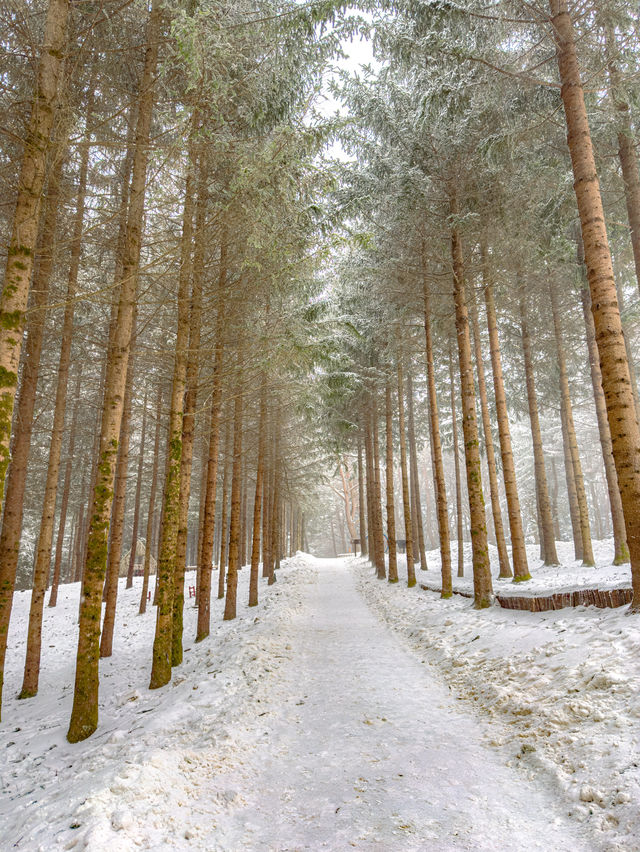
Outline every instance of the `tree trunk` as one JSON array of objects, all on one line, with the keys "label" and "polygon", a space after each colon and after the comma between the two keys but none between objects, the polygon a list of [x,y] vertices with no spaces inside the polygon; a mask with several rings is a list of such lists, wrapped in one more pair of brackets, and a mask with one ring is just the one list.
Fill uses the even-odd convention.
[{"label": "tree trunk", "polygon": [[[24,326],[38,233],[42,195],[46,174],[47,156],[52,145],[51,139],[58,97],[58,85],[66,53],[69,0],[49,0],[30,118],[23,151],[16,204],[12,224],[0,304],[0,508],[1,511],[5,478],[10,458],[10,442],[13,412]],[[0,587],[3,597],[12,593],[15,580],[11,583],[10,578],[0,577]],[[3,670],[4,652],[0,651],[1,663],[0,670]],[[0,635],[5,628],[0,620]]]},{"label": "tree trunk", "polygon": [[134,359],[132,355],[129,361],[125,391],[125,397],[120,432],[120,436],[111,524],[111,532],[107,563],[105,590],[105,607],[100,644],[100,658],[112,656],[112,650],[119,581],[119,572],[121,559],[127,491],[130,433],[134,370]]},{"label": "tree trunk", "polygon": [[550,283],[549,290],[557,352],[561,400],[564,412],[565,424],[565,433],[568,440],[568,446],[574,477],[578,510],[578,517],[580,534],[582,545],[582,554],[583,564],[587,566],[594,565],[586,494],[573,417],[564,346],[556,295],[553,287]]},{"label": "tree trunk", "polygon": [[[224,615],[224,620],[232,620],[236,618],[237,604],[237,588],[239,563],[241,506],[241,483],[243,452],[243,397],[242,376],[240,375],[236,383],[233,426],[233,455],[231,497],[231,506],[229,530],[229,557]],[[239,345],[237,363],[242,364],[242,352]]]},{"label": "tree trunk", "polygon": [[421,259],[422,263],[424,319],[429,407],[430,438],[436,508],[441,557],[442,597],[449,598],[452,594],[450,539],[446,485],[442,452],[435,374],[433,347],[431,328],[431,317],[430,296],[424,258],[425,247],[423,242]]},{"label": "tree trunk", "polygon": [[106,567],[108,528],[113,496],[113,485],[135,306],[143,221],[150,128],[154,102],[154,81],[156,73],[161,15],[161,0],[153,0],[149,20],[145,61],[142,79],[129,209],[122,278],[119,284],[119,303],[113,354],[107,366],[101,428],[100,448],[90,511],[90,525],[85,554],[81,598],[79,636],[73,706],[67,739],[71,742],[83,740],[94,732],[98,724],[99,642],[102,589]]},{"label": "tree trunk", "polygon": [[270,542],[270,561],[268,585],[272,585],[276,580],[275,567],[279,568],[279,513],[280,491],[280,442],[281,414],[279,406],[276,411],[273,439],[272,474],[272,481],[269,528]]},{"label": "tree trunk", "polygon": [[413,553],[413,535],[411,511],[407,463],[406,438],[404,408],[404,386],[402,361],[398,358],[397,369],[398,395],[398,423],[400,450],[400,463],[402,483],[403,506],[406,538],[407,582],[408,587],[416,586],[415,565]]},{"label": "tree trunk", "polygon": [[368,541],[368,554],[370,563],[377,569],[378,560],[377,549],[378,544],[375,532],[374,509],[373,464],[373,456],[371,436],[370,414],[367,403],[363,407],[362,416],[364,439],[366,474],[367,527],[369,536]]},{"label": "tree trunk", "polygon": [[359,532],[361,552],[361,557],[368,554],[366,515],[366,508],[364,490],[364,477],[361,433],[359,430],[357,444],[358,466],[358,486],[359,504],[358,508],[359,526]]},{"label": "tree trunk", "polygon": [[622,501],[631,563],[633,595],[631,611],[640,612],[640,431],[637,423],[627,361],[603,210],[571,21],[565,0],[550,0],[552,19],[568,134],[568,142],[575,180],[574,185],[580,217],[595,328],[614,457]]},{"label": "tree trunk", "polygon": [[387,533],[389,549],[388,576],[389,583],[398,583],[397,558],[397,549],[395,523],[393,459],[392,404],[390,383],[387,379],[385,390],[385,413],[386,435],[386,498],[387,520]]},{"label": "tree trunk", "polygon": [[219,565],[218,599],[223,599],[225,595],[225,586],[229,549],[229,493],[232,476],[233,457],[233,435],[232,431],[234,424],[229,410],[225,428],[224,457],[221,505],[220,536]]},{"label": "tree trunk", "polygon": [[80,403],[80,391],[82,375],[81,367],[78,367],[74,395],[75,400],[69,433],[69,441],[67,459],[65,470],[57,538],[52,582],[48,607],[55,607],[57,603],[57,596],[61,573],[62,553],[70,492],[71,478]]},{"label": "tree trunk", "polygon": [[417,542],[417,547],[419,554],[421,570],[427,570],[427,564],[421,504],[415,431],[413,381],[410,371],[407,375],[407,387],[408,431],[410,475],[412,502],[412,524]]},{"label": "tree trunk", "polygon": [[[520,301],[520,312],[522,344],[528,407],[533,447],[535,483],[541,521],[545,565],[559,565],[556,549],[556,532],[552,515],[548,489],[541,432],[535,386],[535,381],[531,348],[524,297]],[[557,520],[557,501],[554,505],[554,515]],[[557,480],[556,482],[556,498],[557,496]]]},{"label": "tree trunk", "polygon": [[131,544],[127,574],[126,585],[127,589],[132,588],[138,539],[140,512],[142,482],[144,471],[144,456],[146,433],[147,401],[147,394],[145,390],[143,405],[143,411],[136,480],[136,485]]},{"label": "tree trunk", "polygon": [[602,378],[598,356],[589,290],[584,287],[581,291],[581,296],[585,326],[592,386],[609,500],[615,549],[614,564],[621,564],[629,560],[629,553],[626,541],[623,510],[612,451],[611,436],[606,411],[606,405],[602,385]]},{"label": "tree trunk", "polygon": [[580,517],[574,471],[570,448],[566,422],[566,414],[564,405],[561,401],[560,409],[563,450],[563,456],[567,489],[567,493],[574,546],[574,558],[581,561],[583,557],[583,544],[580,527]]},{"label": "tree trunk", "polygon": [[370,407],[373,474],[373,492],[374,532],[376,536],[376,551],[377,561],[376,566],[378,579],[386,579],[385,549],[384,540],[382,514],[381,485],[379,450],[378,412],[376,396],[372,389]]},{"label": "tree trunk", "polygon": [[[474,606],[479,609],[489,606],[492,600],[492,587],[480,466],[480,460],[470,339],[465,293],[462,247],[457,229],[453,227],[451,235],[456,321],[461,387],[463,432],[465,445],[465,460],[470,518],[470,529],[473,558],[474,590]],[[458,213],[455,197],[452,201],[451,213],[454,217]]]},{"label": "tree trunk", "polygon": [[487,394],[485,375],[476,304],[473,298],[470,311],[472,321],[477,377],[486,453],[493,521],[499,560],[499,578],[511,578],[513,574],[510,567],[504,532],[501,509],[496,464]]},{"label": "tree trunk", "polygon": [[266,415],[267,401],[267,388],[266,375],[263,371],[261,379],[260,404],[258,430],[258,444],[253,515],[250,580],[249,597],[248,606],[258,606],[258,591],[260,552],[260,527],[264,490],[265,457],[266,449],[266,431],[267,419]]},{"label": "tree trunk", "polygon": [[218,314],[216,322],[214,364],[209,426],[209,444],[203,525],[202,546],[200,558],[200,580],[198,588],[198,614],[196,642],[201,641],[210,634],[211,582],[215,518],[217,478],[220,436],[220,420],[222,389],[222,373],[224,349],[226,271],[226,242],[223,238],[220,257],[220,270],[218,282]]},{"label": "tree trunk", "polygon": [[489,280],[487,252],[483,250],[483,277],[485,285],[484,290],[493,378],[505,494],[506,498],[511,540],[514,582],[522,582],[531,579],[528,565],[513,455],[502,367],[492,282]]},{"label": "tree trunk", "polygon": [[462,494],[461,482],[460,459],[457,422],[455,385],[453,359],[451,348],[449,354],[449,371],[451,402],[452,422],[452,435],[454,463],[456,504],[457,566],[457,577],[464,577],[464,554],[463,531]]},{"label": "tree trunk", "polygon": [[161,385],[159,383],[157,397],[155,434],[154,439],[153,458],[148,507],[145,540],[145,551],[143,571],[143,579],[139,609],[139,615],[145,614],[148,594],[150,571],[150,560],[153,548],[153,532],[156,494],[158,478],[161,426],[163,409]]}]

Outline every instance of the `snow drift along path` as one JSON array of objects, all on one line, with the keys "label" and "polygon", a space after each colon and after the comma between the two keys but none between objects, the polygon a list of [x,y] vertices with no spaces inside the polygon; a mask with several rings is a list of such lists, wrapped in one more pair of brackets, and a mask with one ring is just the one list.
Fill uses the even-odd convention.
[{"label": "snow drift along path", "polygon": [[499,752],[482,744],[487,726],[460,711],[449,691],[428,666],[421,664],[369,610],[358,592],[346,560],[316,560],[316,581],[307,585],[304,603],[281,628],[280,645],[291,653],[271,685],[269,705],[262,703],[260,717],[240,720],[239,750],[227,771],[214,777],[196,807],[206,811],[207,801],[228,791],[232,805],[216,818],[216,829],[200,836],[201,848],[232,850],[428,850],[539,850],[593,848],[555,807],[550,796],[505,766]]}]

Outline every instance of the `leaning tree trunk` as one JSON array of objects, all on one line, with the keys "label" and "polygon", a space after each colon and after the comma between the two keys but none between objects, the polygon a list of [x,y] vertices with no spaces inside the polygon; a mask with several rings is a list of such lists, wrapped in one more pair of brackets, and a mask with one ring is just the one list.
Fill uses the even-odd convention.
[{"label": "leaning tree trunk", "polygon": [[424,245],[422,245],[422,264],[423,286],[424,321],[426,348],[427,378],[429,405],[429,419],[434,486],[441,557],[442,598],[452,597],[451,555],[450,550],[450,535],[445,478],[442,451],[436,387],[433,345],[431,329],[431,313],[430,296],[424,258]]},{"label": "leaning tree trunk", "polygon": [[149,20],[145,61],[140,90],[140,97],[129,211],[125,244],[122,277],[119,283],[119,302],[113,352],[107,367],[100,434],[100,446],[90,511],[90,523],[84,561],[79,632],[73,707],[67,739],[71,742],[83,740],[94,732],[98,724],[99,644],[102,591],[106,566],[109,521],[113,497],[113,485],[124,399],[124,392],[133,326],[142,233],[150,130],[154,101],[154,82],[156,74],[161,17],[161,0],[153,0]]},{"label": "leaning tree trunk", "polygon": [[[532,436],[536,490],[541,522],[545,565],[559,565],[556,549],[556,533],[551,509],[545,465],[544,455],[536,394],[531,343],[528,327],[525,301],[523,296],[520,301],[521,334],[529,416]],[[555,516],[557,519],[557,505],[554,505]]]},{"label": "leaning tree trunk", "polygon": [[387,379],[385,390],[385,415],[386,437],[386,498],[387,520],[387,534],[389,546],[388,579],[389,583],[398,583],[396,533],[395,526],[394,491],[393,457],[392,404],[390,383]]},{"label": "leaning tree trunk", "polygon": [[577,438],[574,424],[563,338],[556,295],[554,287],[550,283],[549,290],[557,352],[561,401],[564,413],[565,432],[570,460],[573,471],[578,511],[579,530],[581,539],[583,564],[587,566],[594,566],[586,493],[577,443]]},{"label": "leaning tree trunk", "polygon": [[408,587],[416,586],[415,565],[413,554],[413,535],[407,461],[406,438],[404,408],[404,387],[402,362],[399,357],[397,365],[398,399],[398,425],[400,449],[400,462],[402,485],[403,506],[405,526],[406,544],[407,578]]},{"label": "leaning tree trunk", "polygon": [[[465,461],[470,517],[470,526],[473,560],[474,590],[474,606],[479,609],[489,606],[492,599],[492,587],[483,494],[482,489],[478,431],[477,427],[474,380],[467,309],[466,305],[462,247],[459,233],[454,226],[451,233],[451,246],[453,266],[454,294],[461,388],[463,430],[465,446]],[[458,214],[455,196],[452,200],[451,212],[454,217]]]},{"label": "leaning tree trunk", "polygon": [[471,317],[472,321],[478,389],[483,427],[493,520],[499,560],[499,578],[510,578],[514,575],[511,570],[504,533],[500,501],[496,464],[487,394],[486,383],[476,304],[474,299],[471,304]]},{"label": "leaning tree trunk", "polygon": [[521,582],[531,579],[528,565],[516,477],[504,384],[496,314],[492,283],[489,279],[486,252],[483,252],[483,275],[485,286],[484,290],[493,378],[503,475],[511,539],[514,582]]},{"label": "leaning tree trunk", "polygon": [[600,363],[615,462],[623,507],[631,564],[633,595],[631,611],[640,612],[640,431],[636,417],[611,259],[600,192],[574,39],[573,28],[566,0],[550,0],[550,4],[568,135],[568,143],[575,181],[574,185],[580,218]]}]

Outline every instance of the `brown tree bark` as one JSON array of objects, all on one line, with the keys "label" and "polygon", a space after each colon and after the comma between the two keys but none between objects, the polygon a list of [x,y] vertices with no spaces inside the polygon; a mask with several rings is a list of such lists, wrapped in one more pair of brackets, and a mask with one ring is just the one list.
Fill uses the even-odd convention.
[{"label": "brown tree bark", "polygon": [[419,555],[421,570],[428,570],[425,544],[419,481],[415,428],[413,382],[411,371],[407,375],[407,412],[409,461],[412,513],[412,525]]},{"label": "brown tree bark", "polygon": [[266,447],[267,403],[267,390],[266,375],[263,371],[261,378],[260,403],[258,427],[258,441],[253,516],[249,599],[248,603],[249,607],[258,605],[258,590],[260,555],[260,541],[262,508],[264,492],[264,480]]},{"label": "brown tree bark", "polygon": [[394,493],[393,452],[392,408],[391,387],[388,379],[385,388],[385,414],[386,436],[386,500],[387,522],[387,535],[389,548],[388,577],[389,584],[398,582],[397,558],[397,548],[395,522]]},{"label": "brown tree bark", "polygon": [[122,279],[119,283],[119,302],[113,353],[107,366],[99,454],[90,511],[90,523],[84,561],[78,646],[73,706],[67,739],[71,742],[83,740],[94,732],[98,723],[99,641],[102,590],[106,565],[108,529],[112,502],[114,477],[135,306],[143,221],[150,128],[154,102],[154,83],[157,66],[161,16],[161,0],[153,0],[148,23],[146,54],[141,86],[128,220],[124,254]]},{"label": "brown tree bark", "polygon": [[553,517],[557,518],[557,501],[554,505],[554,516],[552,516],[545,465],[544,455],[535,386],[535,380],[530,338],[527,319],[526,303],[523,296],[520,301],[520,312],[522,344],[528,407],[533,446],[534,464],[534,471],[537,497],[540,515],[543,540],[544,560],[545,565],[559,565],[556,549],[556,532]]},{"label": "brown tree bark", "polygon": [[582,554],[583,564],[588,566],[594,565],[586,494],[573,417],[564,345],[556,294],[554,288],[550,283],[549,293],[552,312],[558,362],[561,403],[564,413],[564,431],[567,441],[568,451],[573,471],[578,511],[578,518],[580,535],[582,546]]},{"label": "brown tree bark", "polygon": [[457,577],[464,577],[464,557],[463,524],[462,494],[461,481],[460,458],[456,406],[455,382],[452,350],[449,349],[449,372],[452,419],[452,446],[454,461],[455,489],[456,497],[456,526],[457,548]]},{"label": "brown tree bark", "polygon": [[622,501],[631,563],[633,595],[631,611],[640,612],[640,430],[637,422],[626,354],[597,172],[593,152],[571,20],[566,0],[550,0],[550,4],[561,84],[561,90],[568,132],[568,143],[575,181],[574,186],[580,217],[595,328],[614,457]]},{"label": "brown tree bark", "polygon": [[359,429],[357,443],[358,471],[358,506],[359,532],[361,551],[362,556],[368,555],[367,529],[366,518],[366,509],[364,489],[364,484],[365,476],[363,468],[363,454],[361,433]]},{"label": "brown tree bark", "polygon": [[234,422],[229,411],[225,428],[223,476],[222,482],[219,561],[218,566],[219,571],[218,594],[218,599],[223,599],[225,595],[226,581],[226,572],[228,563],[229,545],[229,509],[230,489],[232,476],[233,454],[233,432]]},{"label": "brown tree bark", "polygon": [[[75,384],[73,413],[69,430],[69,440],[63,485],[55,555],[50,597],[48,606],[53,607],[57,605],[58,589],[61,575],[62,553],[70,493],[71,478],[80,405],[80,391],[82,375],[81,367],[78,367]],[[69,553],[73,552],[71,545]]]},{"label": "brown tree bark", "polygon": [[121,425],[111,522],[110,539],[108,552],[105,588],[105,609],[100,640],[100,658],[112,656],[113,639],[119,582],[119,574],[122,550],[127,491],[131,415],[134,371],[134,359],[132,355],[129,360]]},{"label": "brown tree bark", "polygon": [[413,533],[411,511],[408,474],[404,406],[404,385],[402,361],[398,358],[397,369],[398,397],[398,425],[400,449],[400,462],[402,485],[404,519],[405,523],[407,571],[407,583],[408,587],[416,586]]},{"label": "brown tree bark", "polygon": [[377,549],[377,540],[374,529],[375,525],[374,516],[373,455],[371,437],[371,429],[369,409],[367,403],[364,403],[362,413],[362,423],[365,454],[366,476],[366,495],[368,540],[368,552],[369,560],[373,567],[377,569],[378,560]]},{"label": "brown tree bark", "polygon": [[198,614],[196,642],[201,641],[210,634],[211,582],[215,518],[217,477],[220,436],[220,420],[222,389],[222,373],[224,350],[225,307],[227,262],[226,255],[226,240],[222,239],[218,285],[218,315],[216,320],[214,365],[209,424],[209,445],[207,465],[207,477],[205,493],[205,503],[198,592]]},{"label": "brown tree bark", "polygon": [[131,544],[127,574],[126,585],[127,589],[132,588],[139,529],[139,528],[142,482],[144,473],[144,457],[146,434],[147,402],[147,394],[145,390],[143,405],[143,410],[140,441],[138,456],[138,464],[136,478],[136,487],[134,503],[134,509]]},{"label": "brown tree bark", "polygon": [[378,409],[375,392],[372,388],[370,402],[371,442],[372,449],[373,477],[373,512],[374,534],[376,538],[376,567],[378,579],[386,579],[386,567],[382,512],[381,485],[379,449]]},{"label": "brown tree bark", "polygon": [[[5,478],[10,458],[10,443],[13,412],[26,311],[35,255],[43,187],[45,182],[48,153],[52,147],[51,137],[58,98],[58,88],[67,47],[68,32],[69,0],[49,0],[29,122],[23,150],[16,204],[12,224],[0,304],[0,511],[2,507]],[[12,593],[15,581],[0,576],[0,590],[4,596]],[[4,652],[0,651],[1,660],[0,671],[3,670]],[[4,628],[0,620],[0,635]]]},{"label": "brown tree bark", "polygon": [[505,540],[500,501],[496,464],[487,394],[486,383],[476,304],[474,298],[471,302],[470,314],[472,322],[478,389],[483,427],[493,520],[497,548],[499,560],[499,578],[511,578],[513,575],[510,564]]},{"label": "brown tree bark", "polygon": [[153,453],[153,458],[150,487],[145,538],[145,552],[143,570],[143,579],[139,609],[139,615],[145,614],[148,594],[150,571],[150,561],[153,548],[153,533],[159,464],[161,425],[163,410],[162,390],[160,383],[158,387],[156,410],[156,418]]},{"label": "brown tree bark", "polygon": [[580,526],[580,517],[574,471],[570,448],[569,439],[567,431],[565,408],[561,401],[560,409],[563,450],[563,458],[565,470],[566,485],[574,547],[574,556],[576,560],[582,560],[583,556],[583,544]]},{"label": "brown tree bark", "polygon": [[623,510],[612,451],[611,436],[607,418],[605,398],[602,388],[602,378],[598,356],[589,290],[583,287],[581,294],[592,386],[609,500],[615,549],[614,561],[616,565],[629,561],[629,553],[626,541]]},{"label": "brown tree bark", "polygon": [[430,436],[435,498],[441,557],[442,597],[449,598],[452,594],[452,586],[449,521],[448,516],[448,505],[443,461],[436,387],[433,346],[431,327],[431,311],[430,296],[424,256],[425,246],[423,241],[421,258],[423,286],[424,323],[425,333]]},{"label": "brown tree bark", "polygon": [[528,565],[513,455],[502,367],[492,282],[489,278],[488,267],[488,260],[485,249],[483,253],[483,267],[484,291],[495,397],[503,476],[510,531],[514,582],[522,582],[531,579]]},{"label": "brown tree bark", "polygon": [[[233,454],[231,496],[231,505],[229,531],[229,554],[224,615],[224,620],[234,620],[237,613],[237,590],[240,546],[241,484],[243,453],[243,396],[242,375],[240,374],[236,383],[234,407],[233,428]],[[237,361],[240,365],[242,361],[242,350],[239,344]]]},{"label": "brown tree bark", "polygon": [[[474,607],[479,608],[490,606],[492,599],[492,588],[483,495],[482,490],[478,433],[476,416],[475,393],[468,318],[466,303],[462,247],[459,233],[454,226],[451,233],[451,246],[453,266],[454,295],[461,387],[463,429],[465,448],[465,461],[470,518],[470,528],[473,558],[474,592]],[[452,199],[451,212],[454,217],[458,212],[455,195]]]}]

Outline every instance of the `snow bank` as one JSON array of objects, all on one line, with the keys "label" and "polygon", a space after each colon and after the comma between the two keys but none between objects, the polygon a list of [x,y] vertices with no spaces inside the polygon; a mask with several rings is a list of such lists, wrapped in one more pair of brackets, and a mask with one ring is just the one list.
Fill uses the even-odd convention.
[{"label": "snow bank", "polygon": [[[438,668],[459,699],[471,705],[477,713],[493,718],[491,744],[504,750],[509,762],[531,776],[542,775],[572,802],[570,813],[592,829],[602,848],[618,852],[636,852],[640,847],[640,769],[639,732],[640,710],[640,620],[625,615],[626,609],[606,610],[581,607],[541,613],[523,612],[494,608],[476,612],[468,599],[457,596],[443,602],[436,593],[376,581],[367,562],[352,559],[353,570],[359,574],[359,587],[373,610],[427,662]],[[548,570],[547,580],[538,582],[538,589],[547,591],[554,573],[562,584],[573,569],[581,579],[584,573],[573,566]],[[590,573],[615,576],[606,566]],[[420,572],[420,580],[433,573]],[[525,584],[517,584],[518,594]]]},{"label": "snow bank", "polygon": [[[212,601],[212,635],[200,645],[193,643],[197,612],[188,596],[185,608],[185,661],[175,669],[171,684],[161,690],[148,691],[156,610],[150,605],[145,616],[137,616],[141,578],[136,578],[133,590],[125,590],[121,579],[113,657],[101,661],[100,722],[97,732],[87,741],[72,746],[66,741],[75,665],[79,584],[61,586],[57,609],[45,609],[42,672],[39,695],[25,702],[15,699],[21,685],[30,592],[17,592],[10,628],[0,750],[0,818],[3,847],[24,850],[83,849],[116,852],[138,848],[187,848],[202,826],[203,815],[184,804],[197,797],[198,789],[230,759],[234,723],[240,714],[259,712],[261,686],[265,673],[278,668],[280,650],[270,638],[275,621],[289,618],[299,605],[299,590],[315,570],[300,555],[284,563],[277,583],[269,587],[261,580],[259,607],[247,607],[249,571],[245,567],[239,575],[237,620],[222,622],[223,601]],[[218,794],[205,817],[207,829],[240,793],[232,789]],[[186,577],[186,590],[196,582],[193,571]]]}]

